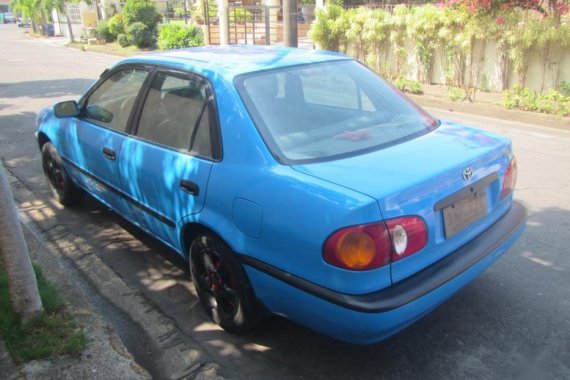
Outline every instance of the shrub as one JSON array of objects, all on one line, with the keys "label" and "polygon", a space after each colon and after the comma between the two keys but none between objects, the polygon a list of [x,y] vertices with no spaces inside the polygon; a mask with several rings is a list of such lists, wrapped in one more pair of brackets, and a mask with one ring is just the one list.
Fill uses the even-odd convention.
[{"label": "shrub", "polygon": [[313,24],[308,36],[319,45],[321,49],[328,50],[338,51],[340,46],[346,38],[345,33],[348,26],[344,17],[345,11],[340,6],[328,4],[323,8],[316,11],[317,17]]},{"label": "shrub", "polygon": [[161,18],[154,5],[150,0],[127,0],[122,11],[124,23],[128,29],[133,24],[140,22],[143,24],[152,32],[156,31],[156,27]]},{"label": "shrub", "polygon": [[203,45],[203,36],[200,27],[193,25],[184,26],[177,24],[168,24],[161,27],[159,31],[158,42],[158,46],[162,49],[174,49],[179,48],[199,46]]},{"label": "shrub", "polygon": [[118,35],[117,40],[120,46],[122,47],[126,47],[130,45],[130,43],[129,39],[127,35],[123,33]]},{"label": "shrub", "polygon": [[144,48],[153,47],[155,44],[155,36],[152,30],[146,25],[142,22],[136,22],[127,27],[127,32],[131,43],[139,48]]},{"label": "shrub", "polygon": [[466,99],[466,97],[462,90],[458,88],[454,87],[449,87],[448,90],[448,98],[453,101],[461,101]]},{"label": "shrub", "polygon": [[125,32],[124,24],[122,15],[120,14],[115,14],[114,16],[109,19],[108,24],[109,32],[116,37],[117,39],[120,34],[124,34]]},{"label": "shrub", "polygon": [[394,83],[395,86],[402,91],[405,92],[413,94],[423,94],[423,91],[419,81],[415,80],[410,80],[400,77],[395,80]]},{"label": "shrub", "polygon": [[562,116],[570,116],[570,96],[566,96],[558,91],[553,90],[549,90],[547,94],[543,95],[517,84],[510,90],[503,91],[502,95],[503,99],[503,107],[510,109],[519,109],[552,114],[556,114]]},{"label": "shrub", "polygon": [[116,35],[112,34],[109,27],[109,23],[105,20],[100,20],[102,21],[99,21],[96,27],[96,34],[97,38],[105,40],[107,42],[112,42],[116,39]]}]

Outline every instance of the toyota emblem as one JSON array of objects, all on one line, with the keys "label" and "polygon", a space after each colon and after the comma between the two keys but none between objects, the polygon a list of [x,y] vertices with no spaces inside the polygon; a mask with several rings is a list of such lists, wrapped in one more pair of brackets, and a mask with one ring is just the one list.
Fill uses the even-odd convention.
[{"label": "toyota emblem", "polygon": [[463,171],[463,175],[462,176],[465,181],[467,181],[471,179],[473,174],[473,169],[471,168],[467,168]]}]

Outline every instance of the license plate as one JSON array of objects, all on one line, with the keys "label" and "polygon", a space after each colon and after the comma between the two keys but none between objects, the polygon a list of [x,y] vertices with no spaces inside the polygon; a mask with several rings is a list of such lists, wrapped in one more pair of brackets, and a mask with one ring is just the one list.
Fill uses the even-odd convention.
[{"label": "license plate", "polygon": [[485,189],[481,189],[454,203],[444,208],[443,209],[443,214],[446,239],[449,239],[479,219],[486,215],[487,207]]}]

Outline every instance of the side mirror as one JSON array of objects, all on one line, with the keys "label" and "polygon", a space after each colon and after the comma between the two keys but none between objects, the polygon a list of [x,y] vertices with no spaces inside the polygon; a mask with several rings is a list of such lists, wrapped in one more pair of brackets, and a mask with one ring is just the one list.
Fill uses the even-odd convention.
[{"label": "side mirror", "polygon": [[79,115],[79,109],[76,101],[64,101],[54,105],[54,112],[55,116],[59,118],[74,117]]}]

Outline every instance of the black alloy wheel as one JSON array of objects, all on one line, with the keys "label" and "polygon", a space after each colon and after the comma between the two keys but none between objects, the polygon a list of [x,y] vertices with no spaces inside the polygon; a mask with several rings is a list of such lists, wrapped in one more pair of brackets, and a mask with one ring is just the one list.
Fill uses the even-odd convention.
[{"label": "black alloy wheel", "polygon": [[190,249],[190,268],[194,285],[201,302],[207,313],[212,320],[226,330],[234,332],[244,331],[252,327],[258,319],[255,304],[255,298],[247,277],[243,269],[232,251],[223,241],[213,234],[205,233],[200,235],[194,240]]},{"label": "black alloy wheel", "polygon": [[82,200],[86,193],[71,181],[66,171],[61,158],[52,143],[48,142],[42,146],[42,164],[43,170],[53,194],[62,205],[67,206],[72,206],[77,204]]}]

